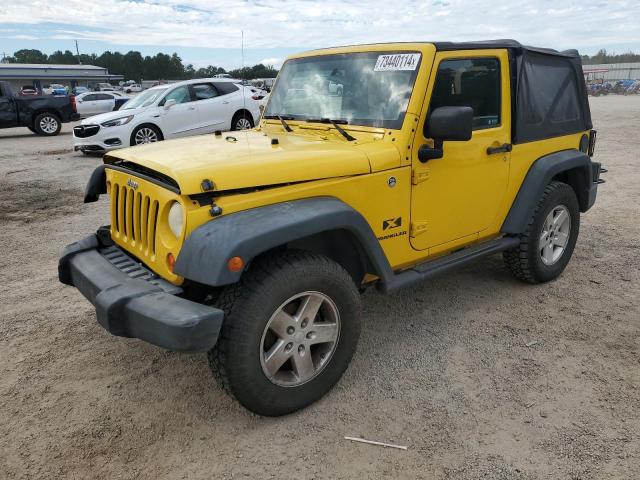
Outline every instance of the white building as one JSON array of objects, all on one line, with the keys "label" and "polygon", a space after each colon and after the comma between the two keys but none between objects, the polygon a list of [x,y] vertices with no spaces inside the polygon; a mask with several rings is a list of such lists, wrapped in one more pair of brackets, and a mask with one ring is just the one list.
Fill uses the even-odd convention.
[{"label": "white building", "polygon": [[106,68],[89,65],[64,65],[34,64],[0,63],[0,80],[9,82],[13,90],[17,92],[24,86],[33,86],[39,89],[53,83],[69,86],[70,89],[76,86],[92,87],[102,82],[116,82],[123,79],[122,75],[110,74]]},{"label": "white building", "polygon": [[640,62],[634,63],[597,64],[589,65],[583,65],[583,72],[587,81],[600,80],[606,81],[631,80],[640,80]]}]

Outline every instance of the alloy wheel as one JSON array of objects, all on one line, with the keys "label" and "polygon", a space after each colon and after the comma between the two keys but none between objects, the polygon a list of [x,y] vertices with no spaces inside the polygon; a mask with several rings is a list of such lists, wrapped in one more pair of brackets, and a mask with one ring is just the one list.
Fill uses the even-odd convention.
[{"label": "alloy wheel", "polygon": [[565,205],[560,205],[555,207],[550,211],[545,220],[543,226],[539,241],[539,248],[541,259],[544,264],[549,266],[555,264],[560,258],[566,249],[569,238],[571,226],[571,217],[568,209]]},{"label": "alloy wheel", "polygon": [[158,134],[154,130],[148,127],[143,127],[137,131],[134,138],[136,145],[152,143],[159,141]]},{"label": "alloy wheel", "polygon": [[251,129],[252,127],[251,122],[246,117],[242,117],[237,120],[236,125],[236,130],[240,130]]},{"label": "alloy wheel", "polygon": [[340,332],[340,316],[335,303],[327,296],[319,292],[309,291],[295,295],[284,302],[273,314],[267,323],[261,339],[260,359],[263,372],[271,382],[279,386],[292,387],[302,385],[317,376],[329,362],[337,346]]},{"label": "alloy wheel", "polygon": [[56,132],[58,128],[58,121],[53,117],[49,116],[45,116],[40,119],[39,127],[42,131],[48,134],[52,134]]}]

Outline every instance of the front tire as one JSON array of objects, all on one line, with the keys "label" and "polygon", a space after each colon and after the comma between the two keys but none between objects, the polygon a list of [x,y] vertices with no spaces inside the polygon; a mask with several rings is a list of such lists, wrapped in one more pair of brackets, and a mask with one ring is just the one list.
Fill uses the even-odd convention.
[{"label": "front tire", "polygon": [[360,331],[360,297],[352,278],[340,265],[321,255],[294,250],[257,260],[238,284],[229,287],[218,297],[217,306],[225,311],[225,318],[217,346],[208,355],[211,368],[223,385],[244,407],[257,414],[267,416],[280,416],[304,408],[326,394],[341,377],[355,352]]},{"label": "front tire", "polygon": [[62,124],[60,118],[56,115],[51,113],[45,112],[45,113],[38,114],[34,120],[33,129],[36,134],[43,136],[54,136],[58,135],[61,130]]},{"label": "front tire", "polygon": [[503,252],[503,257],[506,265],[516,278],[533,284],[546,282],[555,279],[563,272],[571,257],[578,237],[580,220],[579,206],[574,190],[567,184],[557,181],[553,181],[545,188],[544,192],[524,233],[520,235],[520,243],[518,247]]},{"label": "front tire", "polygon": [[163,140],[162,134],[158,128],[153,125],[140,125],[134,129],[131,135],[131,146],[141,145],[150,143],[154,143]]}]

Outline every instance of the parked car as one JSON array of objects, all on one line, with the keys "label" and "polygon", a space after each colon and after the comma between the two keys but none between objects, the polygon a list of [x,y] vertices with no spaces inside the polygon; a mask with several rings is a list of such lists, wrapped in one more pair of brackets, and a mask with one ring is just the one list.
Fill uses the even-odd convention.
[{"label": "parked car", "polygon": [[42,90],[44,95],[67,95],[67,89],[64,85],[58,84],[52,84],[48,85],[45,85]]},{"label": "parked car", "polygon": [[[258,131],[186,139],[111,152],[89,178],[84,202],[95,202],[102,193],[110,196],[110,212],[100,230],[66,247],[59,262],[59,281],[76,287],[96,308],[98,322],[113,335],[137,338],[174,351],[207,351],[212,372],[240,403],[256,414],[274,416],[295,412],[320,398],[340,380],[356,350],[361,324],[361,292],[373,285],[383,294],[409,287],[488,255],[502,253],[506,268],[519,280],[536,285],[558,279],[570,261],[579,235],[581,216],[594,205],[604,169],[593,158],[596,141],[578,52],[531,48],[509,39],[484,42],[400,43],[343,47],[297,54],[284,62]],[[290,85],[306,84],[310,74],[323,79],[341,69],[342,99],[312,85],[304,102]],[[390,311],[393,330],[407,338],[385,338],[384,354],[400,364],[406,356],[402,342],[413,342],[413,333]],[[424,286],[405,293],[405,302],[427,291]],[[588,254],[575,259],[584,270],[592,267]],[[535,305],[541,290],[521,290]],[[390,333],[377,325],[367,340]],[[592,219],[584,230],[601,228]],[[425,316],[437,316],[437,309],[427,308]],[[485,270],[476,280],[480,285],[488,274]],[[508,295],[513,286],[506,291],[483,294]]]},{"label": "parked car", "polygon": [[36,96],[40,94],[38,90],[35,87],[31,86],[23,86],[19,92],[18,93],[19,96]]},{"label": "parked car", "polygon": [[129,100],[129,98],[122,95],[118,92],[88,92],[80,94],[76,96],[77,110],[81,117],[88,117],[99,114],[117,110]]},{"label": "parked car", "polygon": [[115,88],[109,83],[98,83],[96,87],[95,86],[95,91],[115,91]]},{"label": "parked car", "polygon": [[132,85],[124,86],[123,88],[125,93],[137,93],[142,91],[143,90],[140,84],[130,84]]},{"label": "parked car", "polygon": [[47,96],[33,96],[25,97],[15,96],[7,82],[0,81],[0,128],[8,128],[22,126],[29,128],[33,132],[45,136],[51,136],[56,135],[60,132],[62,123],[68,122],[79,118],[75,108],[75,102],[73,97]]},{"label": "parked car", "polygon": [[79,95],[83,93],[89,92],[90,90],[89,88],[81,86],[77,86],[72,89],[72,94],[75,95]]},{"label": "parked car", "polygon": [[74,128],[74,149],[85,153],[106,151],[124,147],[170,139],[227,130],[239,130],[252,128],[259,117],[259,103],[252,98],[253,94],[250,88],[237,85],[232,81],[216,78],[185,81],[169,85],[161,85],[146,90],[130,100],[118,111],[87,118],[78,126]]}]

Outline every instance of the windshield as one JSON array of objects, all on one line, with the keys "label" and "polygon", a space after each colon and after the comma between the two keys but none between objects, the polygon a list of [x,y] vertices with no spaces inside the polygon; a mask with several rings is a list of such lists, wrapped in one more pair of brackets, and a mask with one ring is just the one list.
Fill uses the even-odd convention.
[{"label": "windshield", "polygon": [[160,89],[151,89],[144,92],[136,96],[130,100],[125,103],[119,110],[137,109],[135,108],[147,107],[154,103],[167,89],[165,87]]},{"label": "windshield", "polygon": [[287,119],[302,120],[325,118],[344,121],[350,124],[397,129],[401,128],[419,67],[421,54],[412,52],[391,53],[369,52],[361,53],[328,55],[289,60],[283,66],[265,112],[265,116],[279,115]]}]

